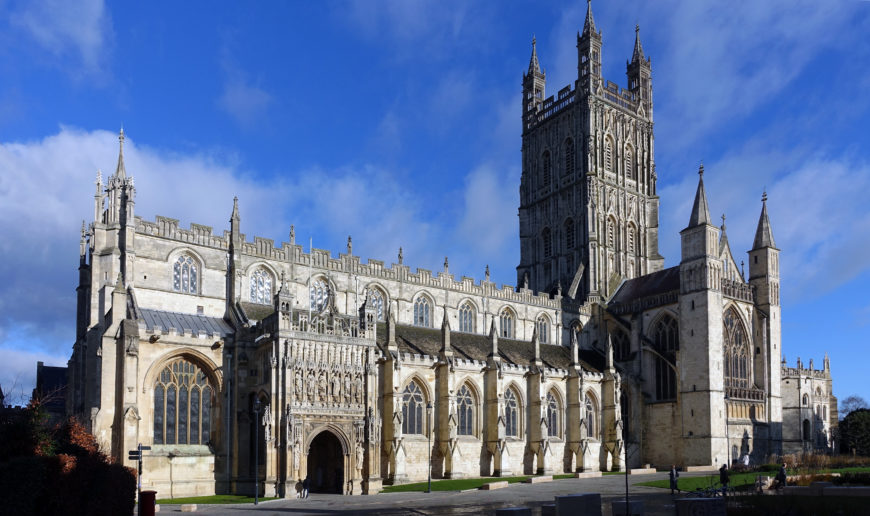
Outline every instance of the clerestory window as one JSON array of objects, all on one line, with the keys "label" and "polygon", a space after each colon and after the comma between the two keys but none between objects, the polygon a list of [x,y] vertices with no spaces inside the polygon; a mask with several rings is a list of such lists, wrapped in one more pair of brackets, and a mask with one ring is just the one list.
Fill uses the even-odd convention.
[{"label": "clerestory window", "polygon": [[474,308],[470,302],[466,302],[459,308],[459,331],[469,333],[473,333],[475,330],[475,312]]},{"label": "clerestory window", "polygon": [[173,290],[177,292],[190,293],[195,294],[198,290],[198,274],[197,263],[191,255],[183,254],[175,261],[173,269]]},{"label": "clerestory window", "polygon": [[254,303],[269,304],[272,302],[272,278],[271,274],[262,268],[259,268],[250,275],[250,301]]}]

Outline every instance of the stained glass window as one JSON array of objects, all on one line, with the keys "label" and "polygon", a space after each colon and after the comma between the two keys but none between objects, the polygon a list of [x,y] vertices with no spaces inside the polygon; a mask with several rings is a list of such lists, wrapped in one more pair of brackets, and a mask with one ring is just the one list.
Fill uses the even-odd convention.
[{"label": "stained glass window", "polygon": [[474,308],[470,302],[466,302],[459,308],[459,331],[469,333],[473,333],[475,330],[475,312]]},{"label": "stained glass window", "polygon": [[726,386],[742,388],[748,388],[750,380],[749,361],[750,354],[747,336],[742,323],[732,308],[725,313],[724,321],[725,359],[725,382]]},{"label": "stained glass window", "polygon": [[376,312],[377,321],[385,321],[384,296],[382,292],[376,288],[369,288],[366,292],[366,298],[368,303],[373,307]]},{"label": "stained glass window", "polygon": [[414,303],[414,325],[422,327],[431,327],[430,323],[431,321],[431,310],[429,300],[424,296],[419,296]]},{"label": "stained glass window", "polygon": [[536,324],[537,326],[537,332],[539,341],[542,345],[548,343],[549,333],[549,321],[547,317],[543,314],[538,317]]},{"label": "stained glass window", "polygon": [[512,339],[514,336],[514,316],[512,312],[506,307],[500,314],[500,337]]},{"label": "stained glass window", "polygon": [[210,438],[210,423],[212,399],[212,389],[204,372],[196,365],[182,358],[171,362],[160,372],[154,386],[154,444],[206,444]]},{"label": "stained glass window", "polygon": [[309,286],[310,302],[310,306],[313,311],[320,312],[326,308],[328,300],[328,287],[324,280],[316,280]]},{"label": "stained glass window", "polygon": [[456,400],[457,404],[458,422],[457,434],[461,435],[474,435],[474,419],[475,407],[474,398],[469,388],[464,384],[458,392]]},{"label": "stained glass window", "polygon": [[676,352],[679,348],[679,331],[677,322],[673,317],[665,316],[659,320],[654,329],[654,348],[663,356],[656,356],[654,368],[656,400],[670,400],[676,398],[676,374],[670,363],[676,363]]},{"label": "stained glass window", "polygon": [[186,293],[197,293],[197,282],[198,278],[197,271],[197,264],[191,256],[185,254],[180,256],[175,262],[173,270],[173,290]]},{"label": "stained glass window", "polygon": [[272,277],[270,273],[260,267],[250,276],[250,301],[254,303],[269,304],[272,302]]},{"label": "stained glass window", "polygon": [[417,383],[412,380],[405,389],[403,395],[403,407],[402,405],[403,417],[402,430],[404,434],[423,434],[423,429],[425,404],[425,400],[422,391]]},{"label": "stained glass window", "polygon": [[558,437],[562,434],[559,427],[560,411],[560,407],[558,401],[553,393],[549,392],[546,398],[546,415],[549,428],[549,435],[553,437]]},{"label": "stained glass window", "polygon": [[597,405],[594,399],[587,394],[584,401],[585,405],[586,418],[587,434],[589,438],[598,439],[597,410]]},{"label": "stained glass window", "polygon": [[519,412],[520,414],[518,398],[513,389],[508,389],[505,394],[505,430],[506,436],[513,437],[519,437]]}]

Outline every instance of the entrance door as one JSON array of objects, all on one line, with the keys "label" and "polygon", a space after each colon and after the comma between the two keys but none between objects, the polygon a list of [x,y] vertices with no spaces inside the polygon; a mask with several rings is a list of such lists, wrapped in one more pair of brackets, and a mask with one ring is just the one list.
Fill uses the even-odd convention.
[{"label": "entrance door", "polygon": [[323,431],[315,437],[310,446],[307,461],[307,472],[310,484],[309,488],[310,492],[343,494],[344,477],[344,456],[341,445],[337,437],[329,431]]}]

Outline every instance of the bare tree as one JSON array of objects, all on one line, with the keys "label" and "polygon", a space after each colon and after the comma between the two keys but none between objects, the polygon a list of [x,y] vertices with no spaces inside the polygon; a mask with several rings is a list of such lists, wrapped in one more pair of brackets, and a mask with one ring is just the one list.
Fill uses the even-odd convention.
[{"label": "bare tree", "polygon": [[839,419],[843,420],[849,413],[859,409],[866,409],[870,408],[867,401],[861,397],[856,395],[852,395],[838,403]]}]

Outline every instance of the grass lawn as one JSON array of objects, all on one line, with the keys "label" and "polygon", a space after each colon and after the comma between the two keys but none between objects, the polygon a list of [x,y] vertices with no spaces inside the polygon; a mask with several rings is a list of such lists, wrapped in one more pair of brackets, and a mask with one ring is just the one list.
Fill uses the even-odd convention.
[{"label": "grass lawn", "polygon": [[[679,478],[678,483],[679,489],[683,491],[692,491],[698,488],[703,489],[712,486],[719,486],[719,477],[718,473],[714,475],[685,478]],[[777,472],[749,472],[745,473],[731,473],[731,486],[735,488],[747,485],[754,485],[756,476],[761,475],[774,477]],[[832,469],[820,471],[818,473],[830,473],[835,472],[839,473],[854,472],[870,472],[870,467],[847,467],[849,468]],[[658,480],[634,484],[637,485],[670,489],[669,479]],[[789,471],[789,475],[798,474],[794,471]]]},{"label": "grass lawn", "polygon": [[[254,503],[254,498],[249,496],[237,495],[216,495],[212,496],[206,496],[166,499],[160,499],[156,500],[156,504],[227,504],[250,503]],[[277,498],[266,498],[260,497],[259,501],[273,500]]]},{"label": "grass lawn", "polygon": [[[510,483],[524,482],[531,476],[518,476],[516,477],[469,478],[465,479],[435,480],[432,481],[432,491],[457,491],[480,488],[483,484],[500,481],[506,481]],[[384,486],[383,493],[409,492],[423,492],[427,490],[428,486],[427,482],[421,482],[388,486]],[[561,475],[553,475],[553,480],[560,479],[573,478],[573,475],[567,474]]]}]

